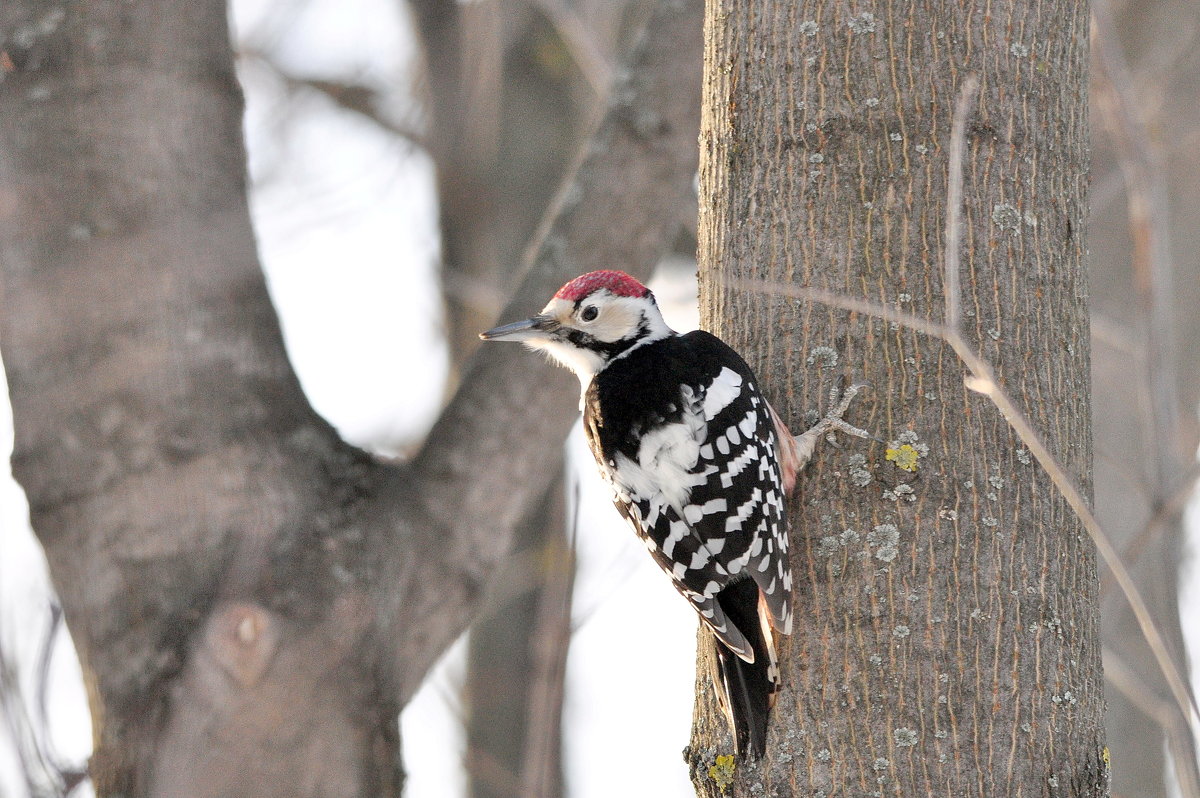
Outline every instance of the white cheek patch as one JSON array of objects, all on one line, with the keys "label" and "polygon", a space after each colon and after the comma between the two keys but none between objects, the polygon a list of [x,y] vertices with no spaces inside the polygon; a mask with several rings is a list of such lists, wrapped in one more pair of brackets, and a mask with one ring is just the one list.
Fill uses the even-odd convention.
[{"label": "white cheek patch", "polygon": [[588,324],[579,322],[578,327],[600,341],[611,343],[624,339],[636,331],[641,313],[617,301],[613,301],[606,304],[600,315],[595,322]]},{"label": "white cheek patch", "polygon": [[611,343],[631,338],[639,334],[642,341],[649,342],[669,336],[671,331],[664,321],[656,304],[649,298],[615,296],[604,290],[585,301],[580,307],[584,308],[593,303],[600,311],[596,321],[589,323],[567,317],[566,322],[572,326],[585,332],[602,342]]}]

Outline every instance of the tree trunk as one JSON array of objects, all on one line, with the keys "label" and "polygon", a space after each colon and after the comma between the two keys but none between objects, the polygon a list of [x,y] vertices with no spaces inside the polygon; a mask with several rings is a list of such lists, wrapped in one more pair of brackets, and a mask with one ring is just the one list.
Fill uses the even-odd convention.
[{"label": "tree trunk", "polygon": [[[4,5],[6,75],[0,86],[0,196],[4,196],[0,235],[4,311],[0,325],[15,428],[13,471],[29,498],[32,524],[44,548],[83,667],[96,732],[90,772],[99,795],[218,794],[250,779],[262,781],[260,796],[294,794],[295,779],[338,784],[335,794],[395,795],[399,786],[394,764],[396,699],[379,695],[369,661],[355,655],[366,625],[362,528],[346,524],[381,477],[308,406],[290,367],[259,268],[246,204],[240,92],[233,70],[224,2],[175,2],[145,6],[110,3],[63,7],[17,2]],[[354,589],[335,592],[332,575],[344,572]],[[272,739],[287,742],[267,758]]]},{"label": "tree trunk", "polygon": [[[964,334],[989,362],[1067,471],[1090,492],[1089,342],[1083,248],[1087,154],[1087,11],[1077,3],[993,3],[988,10],[946,3],[875,15],[814,2],[756,4],[710,0],[706,22],[705,100],[701,138],[700,282],[703,323],[744,353],[776,408],[800,432],[842,377],[866,378],[874,389],[850,410],[850,420],[891,442],[886,447],[856,440],[819,448],[791,506],[797,627],[781,648],[784,689],[775,705],[767,754],[759,764],[717,758],[733,752],[728,731],[702,675],[689,762],[700,795],[1099,796],[1107,793],[1095,559],[1079,523],[991,403],[964,388],[965,370],[947,345],[906,328],[811,302],[762,294],[745,281],[768,281],[818,287],[940,321],[944,306],[941,273],[951,121],[957,89],[968,73],[980,75],[979,105],[967,127],[962,240]],[[908,444],[913,471],[886,456]]]},{"label": "tree trunk", "polygon": [[[512,554],[498,567],[489,592],[469,633],[464,701],[466,713],[466,763],[473,798],[539,798],[561,794],[561,715],[574,569],[574,559],[566,541],[563,479],[557,479],[517,531]],[[532,793],[526,789],[523,764],[533,757],[540,789]]]},{"label": "tree trunk", "polygon": [[[456,0],[412,0],[425,48],[438,179],[443,258],[442,278],[453,375],[479,343],[477,332],[493,323],[508,287],[519,279],[521,255],[606,97],[608,72],[628,55],[630,20],[644,21],[654,2],[606,2],[586,17],[581,6],[540,5],[499,0],[462,5]],[[571,568],[560,513],[553,502],[534,512],[522,528],[511,556],[496,569],[486,603],[470,630],[464,685],[467,766],[472,797],[522,796],[561,793],[557,710],[545,706],[547,696],[562,696],[562,687],[532,676],[545,656],[564,661],[545,673],[565,675],[566,650],[548,651],[547,645],[568,639],[560,631],[569,625],[570,602],[558,600],[563,570]],[[699,104],[700,28],[698,19],[680,56],[693,64],[695,107]],[[586,28],[587,40],[571,39],[570,21]],[[540,774],[535,792],[527,779],[530,766]],[[530,724],[531,715],[550,722],[550,728]],[[560,616],[557,622],[545,615],[553,607]]]},{"label": "tree trunk", "polygon": [[[469,363],[460,388],[411,465],[379,464],[341,441],[307,403],[290,368],[258,265],[246,205],[240,93],[234,76],[224,4],[215,0],[137,4],[101,2],[52,7],[36,0],[0,4],[0,331],[15,426],[14,473],[23,488],[83,665],[97,737],[90,771],[100,796],[395,796],[400,791],[395,717],[434,660],[465,627],[515,532],[558,472],[556,453],[577,412],[569,378],[548,366],[532,376],[525,352],[491,351]],[[679,221],[655,210],[680,206],[692,190],[696,109],[674,91],[690,70],[668,50],[642,46],[548,224],[510,313],[528,313],[578,270],[619,263],[646,274],[675,237]],[[699,19],[687,5],[661,7],[646,25],[650,42]]]}]

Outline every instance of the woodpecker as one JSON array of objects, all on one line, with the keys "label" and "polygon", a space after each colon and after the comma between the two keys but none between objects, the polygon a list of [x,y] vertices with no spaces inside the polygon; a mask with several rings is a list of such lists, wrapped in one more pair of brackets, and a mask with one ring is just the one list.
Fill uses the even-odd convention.
[{"label": "woodpecker", "polygon": [[718,338],[703,330],[680,335],[666,325],[652,293],[636,279],[618,270],[585,273],[563,286],[538,315],[479,334],[486,341],[517,341],[542,352],[575,372],[581,383],[585,436],[603,477],[614,491],[614,504],[676,588],[690,602],[716,642],[714,686],[732,728],[735,750],[757,758],[765,751],[768,715],[781,682],[773,633],[790,634],[793,624],[785,499],[820,436],[833,429],[868,438],[841,418],[860,385],[850,386],[833,411],[800,437],[792,437],[760,391],[755,376],[740,355]]}]

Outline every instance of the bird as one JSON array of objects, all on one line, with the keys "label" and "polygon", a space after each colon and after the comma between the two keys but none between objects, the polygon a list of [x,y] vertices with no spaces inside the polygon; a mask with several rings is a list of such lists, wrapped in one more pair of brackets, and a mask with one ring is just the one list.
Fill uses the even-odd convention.
[{"label": "bird", "polygon": [[786,501],[799,471],[811,457],[818,438],[836,429],[861,437],[873,437],[841,419],[862,383],[849,386],[832,411],[801,436],[793,437],[764,396],[753,371],[735,350],[709,332],[698,330],[680,335],[667,325],[652,292],[628,273],[603,269],[578,276],[561,287],[537,315],[479,333],[484,341],[518,341],[573,371],[580,380],[584,432],[602,478],[612,487],[614,504],[678,592],[691,603],[715,644],[713,681],[718,700],[730,724],[735,752],[759,759],[765,750],[770,711],[781,683],[774,633],[791,634],[793,623]]}]

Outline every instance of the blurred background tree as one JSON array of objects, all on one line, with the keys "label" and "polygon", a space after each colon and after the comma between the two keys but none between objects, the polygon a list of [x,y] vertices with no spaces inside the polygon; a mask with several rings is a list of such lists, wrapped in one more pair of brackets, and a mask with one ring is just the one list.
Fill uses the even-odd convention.
[{"label": "blurred background tree", "polygon": [[[1092,285],[1093,387],[1096,509],[1168,635],[1181,670],[1189,673],[1179,602],[1181,586],[1195,596],[1195,586],[1181,584],[1181,573],[1192,573],[1196,534],[1188,535],[1185,510],[1195,493],[1200,393],[1200,195],[1200,159],[1192,143],[1200,133],[1200,107],[1186,98],[1200,97],[1200,10],[1193,4],[1165,0],[1151,4],[1098,0],[1093,5],[1093,159],[1089,244]],[[1114,796],[1169,796],[1177,779],[1187,795],[1200,794],[1193,733],[1174,705],[1123,597],[1107,577],[1102,579],[1104,656],[1109,707],[1107,727],[1112,760]],[[1193,645],[1198,631],[1194,614],[1188,616]]]},{"label": "blurred background tree", "polygon": [[[287,359],[250,232],[238,91],[222,2],[157,7],[91,6],[68,11],[25,2],[5,6],[2,101],[16,111],[0,125],[5,151],[0,186],[7,196],[0,249],[6,307],[2,338],[15,428],[13,463],[75,638],[92,712],[95,746],[87,769],[98,794],[396,794],[400,788],[396,719],[429,668],[479,611],[485,595],[512,602],[495,573],[519,533],[541,548],[509,582],[534,595],[536,644],[500,640],[531,663],[518,680],[472,676],[475,790],[527,795],[559,793],[558,726],[570,580],[569,553],[558,520],[555,543],[542,545],[549,507],[566,502],[551,484],[562,472],[561,443],[574,418],[575,397],[560,372],[513,367],[526,353],[455,360],[457,389],[423,442],[399,460],[371,456],[351,446],[312,410]],[[561,171],[562,194],[522,258],[525,273],[509,307],[526,313],[579,270],[620,263],[645,276],[672,247],[682,220],[658,209],[684,207],[693,191],[697,102],[679,87],[698,80],[697,48],[659,48],[652,42],[698,40],[701,9],[684,3],[650,7],[637,20],[613,90],[586,120],[588,147],[562,147],[540,126],[520,142],[543,160],[525,166],[500,147],[487,170]],[[257,41],[253,63],[299,99],[321,98],[413,142],[412,131],[365,79],[346,84],[298,68],[286,41]],[[517,697],[520,763],[490,753],[514,724],[485,700],[530,683],[543,688],[532,698]],[[443,393],[418,337],[405,389]],[[553,33],[536,14],[530,23],[549,63],[555,62]],[[545,186],[518,217],[539,218],[549,194]],[[296,5],[285,24],[314,25],[310,6]],[[490,668],[498,636],[481,633],[482,663]],[[321,242],[309,222],[291,232],[308,246]],[[333,248],[325,263],[348,268],[347,249]],[[411,262],[406,292],[420,292],[419,267]],[[568,107],[562,127],[581,137]],[[528,198],[533,188],[500,184]]]},{"label": "blurred background tree", "polygon": [[[393,11],[373,18],[376,36],[350,43],[351,58],[304,50],[304,25],[330,24],[307,0],[247,5],[236,48],[241,77],[261,105],[249,109],[253,194],[260,239],[292,359],[313,405],[331,419],[343,409],[307,375],[312,351],[327,347],[341,385],[363,372],[423,375],[418,384],[356,387],[359,397],[418,394],[408,420],[339,426],[343,438],[374,450],[410,457],[465,370],[475,331],[493,322],[519,281],[523,253],[591,135],[655,2],[395,0]],[[1200,80],[1200,8],[1181,0],[1141,3],[1100,0],[1094,4],[1092,212],[1090,233],[1096,506],[1109,533],[1120,543],[1163,627],[1171,632],[1181,666],[1187,662],[1179,608],[1180,568],[1188,566],[1184,513],[1197,479],[1200,269],[1194,244],[1200,175],[1195,146]],[[536,486],[525,517],[546,523],[513,523],[514,550],[495,562],[487,593],[471,603],[481,620],[471,643],[464,692],[472,794],[511,795],[536,750],[541,784],[556,785],[561,767],[557,746],[563,647],[549,642],[566,640],[571,569],[564,511],[553,510],[561,491]],[[135,105],[124,106],[119,131],[89,131],[52,153],[49,138],[31,143],[37,111],[60,99],[45,70],[63,59],[114,52],[103,26],[74,29],[74,7],[13,1],[0,8],[0,98],[6,109],[0,165],[0,225],[4,226],[5,357],[11,373],[23,317],[13,280],[45,220],[61,212],[44,192],[47,214],[30,224],[17,152],[41,152],[44,160],[92,164],[75,190],[78,202],[123,159],[91,159],[97,134],[137,143],[136,129],[155,130]],[[1167,797],[1174,779],[1195,785],[1194,746],[1154,669],[1120,592],[1104,580],[1102,614],[1114,795]],[[410,194],[438,191],[434,221],[416,204],[402,221],[417,228],[404,287],[424,308],[413,328],[388,329],[424,353],[418,359],[394,341],[391,367],[361,366],[338,324],[348,318],[388,315],[387,299],[377,312],[369,286],[349,295],[350,312],[332,316],[340,284],[359,278],[347,242],[399,224],[395,217],[358,227],[381,202],[385,182]],[[62,789],[78,779],[78,767],[47,754],[36,709],[38,656],[23,638],[20,658],[11,623],[0,630],[0,706],[14,751],[21,751],[31,789]],[[308,243],[314,227],[341,239],[324,265],[325,294],[289,303],[290,279],[270,266],[289,237]],[[63,239],[92,271],[101,267],[89,248],[132,210],[117,190],[101,218],[80,214]],[[310,145],[332,158],[352,139],[374,142],[373,161],[354,164],[355,182],[333,161],[332,176],[298,183],[295,175],[322,169]],[[668,249],[694,254],[695,197],[647,210],[669,220]],[[332,320],[314,335],[289,321],[290,308],[305,302]],[[189,168],[188,148],[207,145],[202,124],[163,160]],[[119,84],[132,74],[117,60],[99,65],[95,85]],[[166,75],[187,59],[180,49],[152,63]],[[184,111],[144,87],[138,90],[162,101],[166,127]],[[626,237],[630,226],[616,222],[596,236]],[[337,123],[316,136],[312,119],[336,115]],[[423,285],[439,286],[444,312],[433,310],[435,295]],[[523,311],[545,298],[529,287]],[[96,292],[79,298],[81,309],[105,298]],[[213,34],[220,14],[212,13],[201,28]],[[14,550],[6,530],[0,561]],[[181,246],[178,234],[162,244],[165,251]],[[212,91],[237,94],[229,80]],[[562,473],[556,461],[538,473]]]}]

